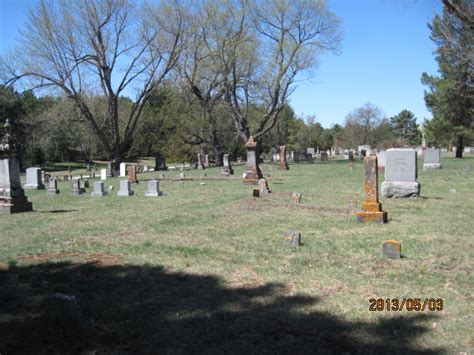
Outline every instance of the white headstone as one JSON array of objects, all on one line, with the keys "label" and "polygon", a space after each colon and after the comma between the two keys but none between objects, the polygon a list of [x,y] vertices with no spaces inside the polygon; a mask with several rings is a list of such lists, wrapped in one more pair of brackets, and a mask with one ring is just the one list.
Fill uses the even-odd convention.
[{"label": "white headstone", "polygon": [[107,169],[101,169],[101,180],[105,181],[106,179],[107,181]]},{"label": "white headstone", "polygon": [[40,168],[36,167],[34,167],[26,169],[26,184],[24,185],[24,189],[44,189],[45,187],[42,182],[42,173]]},{"label": "white headstone", "polygon": [[125,177],[126,175],[126,163],[121,163],[120,166],[120,177]]}]

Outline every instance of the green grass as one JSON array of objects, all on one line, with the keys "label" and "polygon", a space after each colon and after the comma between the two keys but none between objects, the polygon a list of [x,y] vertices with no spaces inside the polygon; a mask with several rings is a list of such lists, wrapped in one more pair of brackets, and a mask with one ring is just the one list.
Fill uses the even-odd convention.
[{"label": "green grass", "polygon": [[[68,182],[60,182],[60,195],[48,196],[45,191],[26,191],[35,212],[0,217],[0,335],[0,353],[97,351],[102,352],[196,352],[305,353],[309,352],[390,353],[440,353],[473,352],[472,332],[474,203],[474,156],[460,160],[444,157],[441,171],[418,171],[422,197],[417,199],[382,200],[383,209],[388,212],[389,224],[359,224],[347,210],[350,200],[363,201],[363,164],[355,161],[353,172],[343,160],[305,164],[290,164],[290,171],[278,171],[277,165],[262,164],[272,192],[268,197],[256,199],[251,196],[252,188],[241,183],[244,166],[235,166],[235,175],[228,179],[221,177],[219,168],[206,169],[207,179],[199,179],[200,171],[186,171],[189,181],[175,181],[180,172],[165,172],[166,179],[159,184],[165,195],[158,198],[144,197],[147,179],[158,176],[156,172],[140,174],[143,183],[133,186],[135,197],[116,197],[119,178],[106,180],[106,186],[113,185],[115,190],[102,198],[90,197],[91,187],[86,195],[70,196]],[[445,308],[440,312],[368,312],[369,298],[443,298]],[[402,241],[402,260],[387,260],[381,257],[381,243],[389,238]],[[292,228],[301,231],[303,245],[294,251],[283,243],[283,233]],[[69,302],[52,297],[57,292],[75,295],[77,300]],[[302,192],[302,204],[291,204],[291,192]],[[21,341],[26,334],[29,342]]]}]

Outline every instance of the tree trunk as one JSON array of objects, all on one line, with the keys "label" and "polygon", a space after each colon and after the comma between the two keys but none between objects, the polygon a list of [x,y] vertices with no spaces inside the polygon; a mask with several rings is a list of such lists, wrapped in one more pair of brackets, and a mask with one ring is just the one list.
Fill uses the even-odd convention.
[{"label": "tree trunk", "polygon": [[211,132],[211,141],[213,148],[215,156],[215,162],[216,166],[222,166],[223,164],[223,155],[224,153],[218,137],[217,131],[213,129]]},{"label": "tree trunk", "polygon": [[464,149],[463,142],[463,136],[458,136],[457,140],[457,144],[456,149],[455,158],[463,158],[462,154]]}]

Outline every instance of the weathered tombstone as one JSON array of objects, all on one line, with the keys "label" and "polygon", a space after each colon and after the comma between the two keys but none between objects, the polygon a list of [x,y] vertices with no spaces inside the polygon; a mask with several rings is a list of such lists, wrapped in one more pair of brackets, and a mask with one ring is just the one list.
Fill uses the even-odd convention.
[{"label": "weathered tombstone", "polygon": [[291,197],[294,204],[297,204],[301,202],[302,194],[300,193],[292,193],[292,196]]},{"label": "weathered tombstone", "polygon": [[53,177],[55,178],[50,178],[48,183],[48,187],[47,194],[50,195],[55,195],[60,193],[59,188],[58,190],[57,178]]},{"label": "weathered tombstone", "polygon": [[69,180],[69,176],[68,175],[64,175],[63,178],[64,181],[68,181]]},{"label": "weathered tombstone", "polygon": [[426,149],[424,153],[424,159],[423,170],[428,170],[441,169],[442,165],[440,163],[440,150],[438,149]]},{"label": "weathered tombstone", "polygon": [[84,188],[89,188],[90,186],[88,179],[84,179]]},{"label": "weathered tombstone", "polygon": [[420,184],[417,180],[417,154],[415,150],[411,149],[387,149],[386,154],[385,181],[382,184],[382,197],[418,197],[420,193]]},{"label": "weathered tombstone", "polygon": [[328,153],[326,152],[321,152],[320,157],[321,155],[321,161],[328,161]]},{"label": "weathered tombstone", "polygon": [[91,196],[97,197],[101,197],[106,195],[107,193],[108,192],[104,191],[104,182],[102,181],[97,181],[99,182],[94,182],[94,190],[91,194]]},{"label": "weathered tombstone", "polygon": [[79,185],[81,192],[81,193],[85,193],[86,192],[85,179],[84,181],[81,177],[79,180]]},{"label": "weathered tombstone", "polygon": [[107,169],[101,169],[101,180],[105,181],[106,179],[107,181]]},{"label": "weathered tombstone", "polygon": [[300,153],[298,152],[293,152],[293,159],[295,163],[299,163],[300,161]]},{"label": "weathered tombstone", "polygon": [[115,166],[114,162],[110,161],[108,163],[107,172],[107,176],[109,177],[113,177],[114,175],[114,164]]},{"label": "weathered tombstone", "polygon": [[224,154],[223,157],[223,166],[222,173],[226,175],[233,175],[234,173],[234,171],[229,160],[229,154]]},{"label": "weathered tombstone", "polygon": [[209,168],[210,165],[209,160],[209,156],[210,155],[206,154],[204,156],[203,166],[206,168]]},{"label": "weathered tombstone", "polygon": [[385,169],[386,161],[386,151],[383,150],[377,153],[378,167],[379,170],[383,170]]},{"label": "weathered tombstone", "polygon": [[28,201],[21,184],[19,162],[17,156],[17,150],[14,130],[13,130],[7,118],[6,122],[0,131],[0,214],[10,214],[20,212],[32,211],[32,203]]},{"label": "weathered tombstone", "polygon": [[315,148],[307,148],[306,153],[307,154],[311,154],[311,155],[313,159],[316,153],[315,152]]},{"label": "weathered tombstone", "polygon": [[42,173],[40,168],[36,167],[34,167],[26,169],[26,184],[24,185],[24,189],[44,189],[45,187],[42,182]]},{"label": "weathered tombstone", "polygon": [[290,230],[286,232],[283,239],[285,244],[287,244],[294,248],[299,247],[301,243],[301,234],[299,231],[291,229],[292,230]]},{"label": "weathered tombstone", "polygon": [[128,180],[132,183],[137,183],[138,181],[137,177],[136,166],[132,165],[127,167],[128,176]]},{"label": "weathered tombstone", "polygon": [[279,165],[278,169],[281,170],[289,170],[289,168],[286,159],[286,146],[284,145],[280,145],[279,150],[280,148],[279,156],[280,160],[279,161]]},{"label": "weathered tombstone", "polygon": [[157,197],[162,195],[162,193],[159,189],[159,181],[157,180],[151,180],[149,181],[148,182],[148,190],[149,191],[145,192],[145,196],[152,197]]},{"label": "weathered tombstone", "polygon": [[395,240],[387,240],[383,242],[382,247],[382,255],[391,259],[400,259],[401,257],[401,243]]},{"label": "weathered tombstone", "polygon": [[124,162],[120,163],[120,177],[125,177],[126,175],[126,163],[122,163]]},{"label": "weathered tombstone", "polygon": [[132,196],[134,193],[135,192],[131,190],[131,184],[129,180],[120,180],[120,187],[118,193],[117,191],[117,196]]},{"label": "weathered tombstone", "polygon": [[266,195],[271,192],[268,186],[266,179],[262,178],[258,180],[258,187],[260,194],[260,196]]},{"label": "weathered tombstone", "polygon": [[51,174],[47,172],[42,171],[43,184],[46,184],[44,183],[49,182],[49,180],[51,176]]},{"label": "weathered tombstone", "polygon": [[197,157],[198,169],[201,170],[205,169],[204,163],[203,162],[203,158],[202,154],[197,154]]},{"label": "weathered tombstone", "polygon": [[259,180],[262,179],[263,176],[260,169],[257,157],[256,148],[257,150],[257,143],[251,135],[245,146],[247,151],[247,155],[246,170],[244,176],[243,183],[249,185],[257,185]]},{"label": "weathered tombstone", "polygon": [[355,213],[359,222],[374,222],[387,223],[387,212],[382,211],[382,206],[378,198],[378,177],[377,156],[366,156],[364,159],[364,167],[365,183],[364,185],[365,199],[362,205],[362,211]]},{"label": "weathered tombstone", "polygon": [[149,166],[147,165],[143,165],[143,172],[148,172],[149,170]]},{"label": "weathered tombstone", "polygon": [[83,191],[81,188],[80,183],[80,179],[78,178],[72,178],[71,181],[71,194],[74,195],[79,195],[83,193]]},{"label": "weathered tombstone", "polygon": [[155,171],[166,171],[167,169],[166,162],[166,158],[160,153],[156,155],[155,160]]}]

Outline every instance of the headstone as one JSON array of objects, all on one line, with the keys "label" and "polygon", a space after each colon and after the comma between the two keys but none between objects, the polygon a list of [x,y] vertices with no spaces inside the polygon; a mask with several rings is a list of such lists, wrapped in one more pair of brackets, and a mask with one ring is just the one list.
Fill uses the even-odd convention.
[{"label": "headstone", "polygon": [[293,159],[295,163],[299,163],[300,161],[300,153],[298,152],[294,152],[293,155]]},{"label": "headstone", "polygon": [[293,203],[297,204],[301,202],[302,194],[300,193],[292,193],[292,196],[291,196]]},{"label": "headstone", "polygon": [[63,179],[64,181],[68,181],[69,180],[69,176],[68,175],[64,175]]},{"label": "headstone", "polygon": [[289,168],[286,159],[286,146],[284,145],[280,145],[279,149],[280,149],[279,157],[280,157],[278,170],[289,170]]},{"label": "headstone", "polygon": [[395,240],[387,240],[383,242],[382,247],[382,255],[391,259],[400,259],[401,257],[401,243]]},{"label": "headstone", "polygon": [[201,170],[205,169],[203,158],[203,155],[201,154],[197,154],[197,157],[198,169]]},{"label": "headstone", "polygon": [[272,156],[272,161],[275,162],[279,161],[280,159],[279,153],[273,153]]},{"label": "headstone", "polygon": [[26,169],[26,184],[24,185],[24,189],[44,189],[45,187],[42,182],[42,173],[40,168],[36,167],[34,167]]},{"label": "headstone", "polygon": [[285,244],[287,244],[294,248],[299,247],[301,243],[301,233],[298,231],[293,229],[286,232],[283,239]]},{"label": "headstone", "polygon": [[387,212],[382,211],[382,206],[379,202],[378,193],[378,177],[377,156],[366,156],[364,159],[364,177],[365,183],[364,185],[365,199],[362,205],[362,211],[355,213],[359,222],[372,222],[387,223]]},{"label": "headstone", "polygon": [[321,161],[328,161],[328,153],[326,152],[321,152],[320,157],[321,155]]},{"label": "headstone", "polygon": [[307,148],[306,153],[307,154],[311,154],[311,155],[313,159],[316,153],[315,152],[315,148]]},{"label": "headstone", "polygon": [[107,180],[107,169],[101,169],[101,180],[103,181]]},{"label": "headstone", "polygon": [[210,155],[206,154],[204,156],[203,166],[206,168],[209,168],[210,165],[209,160],[209,156]]},{"label": "headstone", "polygon": [[78,178],[72,178],[71,181],[71,194],[74,195],[79,195],[83,193],[83,191],[81,188],[80,183],[80,179]]},{"label": "headstone", "polygon": [[385,169],[386,161],[386,152],[387,151],[383,150],[377,153],[378,167],[379,170],[383,170]]},{"label": "headstone", "polygon": [[17,156],[17,149],[15,146],[14,133],[8,119],[5,124],[1,129],[0,134],[0,214],[10,214],[20,212],[32,211],[32,203],[28,201],[28,200],[21,185],[19,163]]},{"label": "headstone", "polygon": [[108,163],[107,172],[107,176],[109,177],[113,177],[114,175],[114,162],[110,161]]},{"label": "headstone", "polygon": [[262,179],[263,176],[260,169],[256,149],[257,151],[257,141],[254,140],[252,135],[248,140],[245,146],[247,151],[247,156],[246,169],[243,181],[244,184],[251,185],[257,185],[259,180]]},{"label": "headstone", "polygon": [[53,177],[55,178],[50,178],[48,184],[48,189],[47,191],[48,195],[54,195],[59,194],[60,190],[59,192],[57,181],[57,178]]},{"label": "headstone", "polygon": [[260,190],[258,188],[254,188],[253,191],[253,197],[260,197]]},{"label": "headstone", "polygon": [[85,180],[84,180],[81,178],[79,178],[79,185],[81,192],[81,193],[85,193],[86,191],[86,189]]},{"label": "headstone", "polygon": [[441,169],[442,165],[440,163],[440,150],[438,149],[426,149],[424,153],[424,159],[423,170],[428,170]]},{"label": "headstone", "polygon": [[94,182],[94,190],[91,194],[91,196],[97,197],[101,197],[106,195],[107,193],[108,192],[104,191],[104,182],[102,181],[97,181],[99,182]]},{"label": "headstone", "polygon": [[149,181],[148,182],[148,190],[149,191],[145,192],[145,196],[152,197],[157,197],[162,195],[162,193],[159,189],[159,181],[157,180],[151,180]]},{"label": "headstone", "polygon": [[269,189],[268,184],[266,180],[267,179],[261,178],[258,182],[258,187],[260,195],[261,196],[267,195],[267,194],[271,192]]},{"label": "headstone", "polygon": [[224,154],[223,157],[223,166],[222,173],[226,175],[233,175],[234,173],[234,171],[229,160],[229,154]]},{"label": "headstone", "polygon": [[84,179],[84,188],[89,188],[90,186],[88,179]]},{"label": "headstone", "polygon": [[161,154],[157,154],[156,158],[155,159],[155,171],[165,171],[167,170],[166,161],[166,157]]},{"label": "headstone", "polygon": [[135,192],[131,190],[131,184],[129,180],[120,180],[120,188],[118,192],[117,191],[117,196],[132,196],[134,193]]},{"label": "headstone", "polygon": [[132,165],[127,167],[128,176],[128,180],[132,183],[136,183],[138,182],[137,175],[136,166]]},{"label": "headstone", "polygon": [[407,198],[418,197],[420,193],[420,184],[417,180],[417,154],[415,150],[411,149],[405,149],[398,148],[394,149],[387,149],[386,154],[385,181],[382,184],[382,197],[396,197]]},{"label": "headstone", "polygon": [[120,163],[120,177],[125,177],[126,175],[126,163],[122,163],[124,162]]}]

